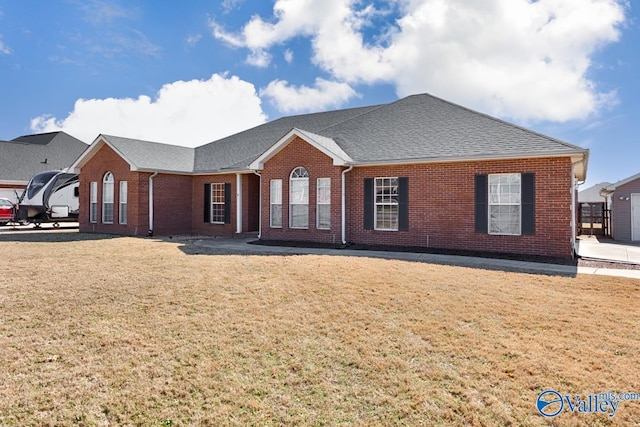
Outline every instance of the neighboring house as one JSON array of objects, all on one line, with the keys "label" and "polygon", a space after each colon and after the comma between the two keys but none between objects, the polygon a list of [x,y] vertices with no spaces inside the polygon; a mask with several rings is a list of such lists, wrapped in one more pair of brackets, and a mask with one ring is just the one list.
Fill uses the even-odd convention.
[{"label": "neighboring house", "polygon": [[572,257],[575,238],[575,184],[585,179],[589,151],[428,95],[413,95],[389,104],[285,117],[194,149],[150,142],[100,135],[73,165],[80,174],[80,230],[138,235],[151,233],[176,234],[230,235],[258,231],[260,239],[340,244],[387,245]]},{"label": "neighboring house", "polygon": [[610,198],[611,220],[611,235],[614,240],[625,242],[636,241],[640,241],[640,173],[606,186],[601,192],[602,195]]},{"label": "neighboring house", "polygon": [[609,206],[606,196],[601,195],[601,191],[612,183],[606,182],[601,182],[578,192],[578,202],[579,234],[598,235],[610,235]]},{"label": "neighboring house", "polygon": [[0,196],[16,201],[16,194],[21,194],[32,176],[40,172],[67,168],[89,147],[85,143],[63,132],[46,133],[22,136],[9,141],[0,141]]}]

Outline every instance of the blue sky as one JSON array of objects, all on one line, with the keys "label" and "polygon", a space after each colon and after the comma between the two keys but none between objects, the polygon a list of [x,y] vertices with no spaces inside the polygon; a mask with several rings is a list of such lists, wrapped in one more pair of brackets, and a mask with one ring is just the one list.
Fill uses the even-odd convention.
[{"label": "blue sky", "polygon": [[375,1],[337,0],[218,1],[100,0],[35,1],[0,0],[0,139],[8,140],[24,134],[63,130],[89,143],[100,133],[192,146],[196,146],[285,115],[391,102],[406,95],[426,92],[591,150],[587,186],[602,181],[616,181],[640,172],[640,58],[640,23],[637,10],[625,0],[413,0]]}]

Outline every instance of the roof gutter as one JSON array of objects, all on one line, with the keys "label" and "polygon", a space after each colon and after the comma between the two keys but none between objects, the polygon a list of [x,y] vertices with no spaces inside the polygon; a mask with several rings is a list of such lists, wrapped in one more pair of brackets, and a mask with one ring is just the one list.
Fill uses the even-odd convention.
[{"label": "roof gutter", "polygon": [[153,174],[149,176],[149,224],[148,235],[149,237],[153,236],[154,222],[154,203],[153,179],[160,173],[156,170]]},{"label": "roof gutter", "polygon": [[346,174],[352,170],[354,166],[351,164],[348,168],[342,171],[341,176],[341,241],[343,246],[347,246],[346,237],[346,196],[345,192],[346,184]]}]

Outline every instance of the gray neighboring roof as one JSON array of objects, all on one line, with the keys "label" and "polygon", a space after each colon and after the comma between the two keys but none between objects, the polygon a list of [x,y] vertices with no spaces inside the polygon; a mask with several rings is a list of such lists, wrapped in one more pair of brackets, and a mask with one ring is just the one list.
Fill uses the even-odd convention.
[{"label": "gray neighboring roof", "polygon": [[600,195],[600,191],[611,184],[608,182],[602,182],[585,189],[578,192],[578,203],[601,203],[605,201],[604,197]]},{"label": "gray neighboring roof", "polygon": [[606,188],[606,190],[610,193],[616,190],[617,188],[618,187],[639,179],[640,179],[640,173],[638,173],[612,184],[609,184]]},{"label": "gray neighboring roof", "polygon": [[89,145],[63,132],[54,132],[50,133],[21,136],[11,141],[0,141],[0,181],[28,182],[31,177],[37,173],[49,170],[58,170],[68,168],[86,149]]},{"label": "gray neighboring roof", "polygon": [[137,170],[159,170],[167,172],[181,172],[190,173],[193,171],[194,157],[195,150],[192,148],[139,140],[107,135],[102,135],[98,138],[102,138],[110,144],[113,149],[117,152]]}]

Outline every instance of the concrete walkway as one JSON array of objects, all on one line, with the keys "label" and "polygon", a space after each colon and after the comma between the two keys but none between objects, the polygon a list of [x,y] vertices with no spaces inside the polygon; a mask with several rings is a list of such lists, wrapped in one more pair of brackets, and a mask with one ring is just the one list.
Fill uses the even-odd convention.
[{"label": "concrete walkway", "polygon": [[239,238],[195,239],[192,244],[231,253],[249,254],[300,255],[308,254],[342,256],[354,256],[403,260],[466,267],[541,274],[549,274],[574,276],[578,274],[592,274],[640,279],[640,270],[604,269],[605,268],[578,267],[574,265],[563,265],[500,259],[424,253],[379,251],[292,247],[249,244],[254,238],[245,239]]},{"label": "concrete walkway", "polygon": [[579,256],[586,259],[613,261],[640,265],[640,245],[636,244],[624,244],[605,238],[593,236],[580,236],[577,241],[576,250]]}]

